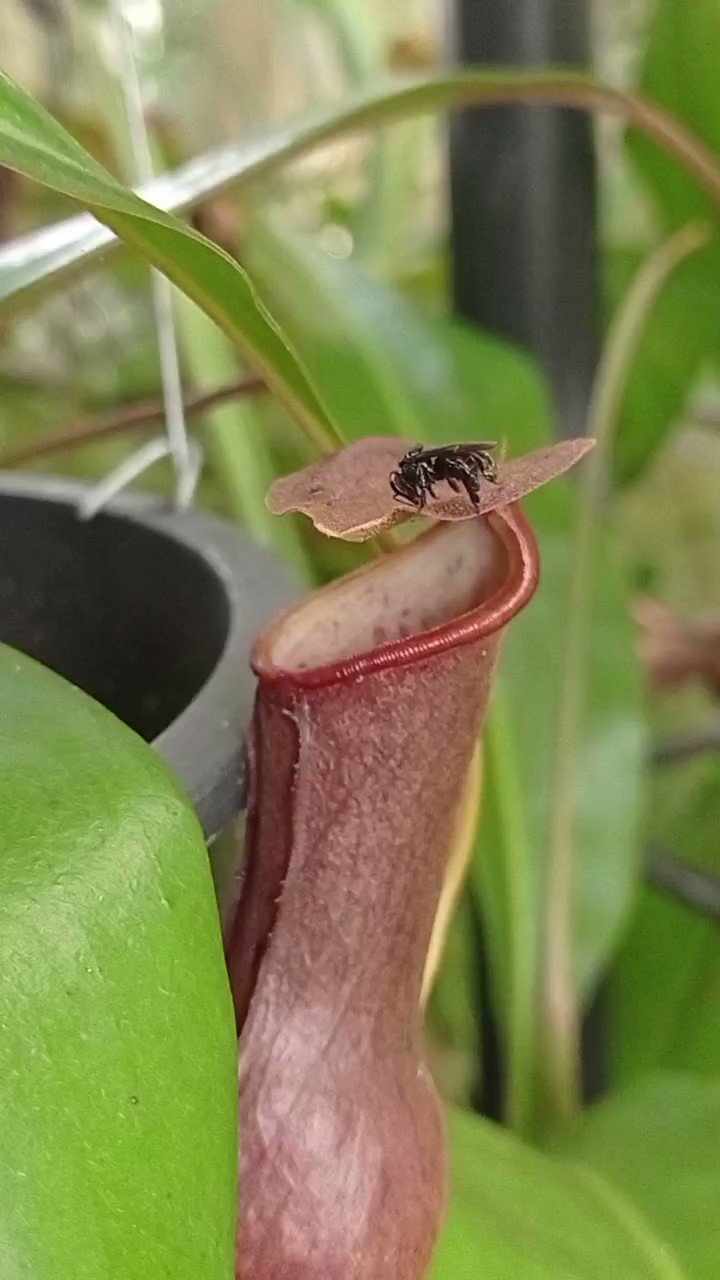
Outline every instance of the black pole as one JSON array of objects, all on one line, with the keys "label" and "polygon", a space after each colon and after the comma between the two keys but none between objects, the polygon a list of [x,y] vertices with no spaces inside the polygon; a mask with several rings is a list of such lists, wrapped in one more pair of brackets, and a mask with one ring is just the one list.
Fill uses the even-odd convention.
[{"label": "black pole", "polygon": [[[582,113],[534,106],[466,109],[453,118],[450,131],[450,164],[454,298],[460,315],[529,348],[541,361],[555,395],[561,434],[581,433],[596,359],[595,172],[590,118]],[[504,67],[569,65],[579,69],[589,61],[588,0],[451,0],[453,53],[460,63]]]}]

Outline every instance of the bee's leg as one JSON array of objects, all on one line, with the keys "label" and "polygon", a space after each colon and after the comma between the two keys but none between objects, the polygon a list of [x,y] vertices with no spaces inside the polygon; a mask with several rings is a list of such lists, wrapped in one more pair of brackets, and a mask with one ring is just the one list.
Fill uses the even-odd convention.
[{"label": "bee's leg", "polygon": [[404,487],[402,482],[398,477],[397,473],[392,473],[389,478],[389,484],[394,496],[394,500],[408,506],[415,507],[419,504],[413,495]]},{"label": "bee's leg", "polygon": [[428,494],[434,498],[436,495],[433,488],[433,476],[430,467],[424,463],[419,463],[417,467],[417,485],[418,493],[422,495],[421,506],[425,506]]},{"label": "bee's leg", "polygon": [[465,489],[468,496],[474,507],[477,507],[479,503],[479,497],[480,487],[476,475],[468,468],[463,471],[458,477],[459,481]]},{"label": "bee's leg", "polygon": [[458,477],[464,468],[464,465],[461,460],[452,456],[448,456],[444,461],[442,479],[454,492],[458,492]]},{"label": "bee's leg", "polygon": [[445,478],[453,491],[458,493],[463,487],[475,504],[476,499],[473,495],[472,490],[473,484],[477,492],[477,482],[475,478],[475,472],[477,464],[462,457],[456,457],[448,460],[446,467]]},{"label": "bee's leg", "polygon": [[497,468],[495,460],[491,456],[486,454],[478,457],[477,462],[478,468],[483,477],[488,481],[492,483],[497,483]]}]

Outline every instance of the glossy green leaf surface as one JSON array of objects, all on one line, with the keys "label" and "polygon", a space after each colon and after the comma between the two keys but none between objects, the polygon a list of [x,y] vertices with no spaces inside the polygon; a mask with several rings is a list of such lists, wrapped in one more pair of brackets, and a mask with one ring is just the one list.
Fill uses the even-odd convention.
[{"label": "glossy green leaf surface", "polygon": [[720,1081],[699,1080],[689,1075],[666,1075],[653,1078],[589,1110],[573,1134],[558,1147],[564,1155],[590,1166],[597,1176],[610,1182],[634,1205],[647,1224],[667,1245],[679,1263],[679,1273],[691,1280],[716,1280],[720,1255],[720,1163],[717,1158],[720,1141]]},{"label": "glossy green leaf surface", "polygon": [[78,201],[165,274],[225,330],[256,369],[262,372],[275,393],[301,421],[310,436],[322,447],[330,429],[329,421],[302,367],[242,268],[225,252],[172,216],[147,203],[115,181],[47,112],[7,76],[0,74],[0,162]]},{"label": "glossy green leaf surface", "polygon": [[0,1275],[6,1280],[231,1280],[233,1273],[237,1198],[236,1041],[209,866],[200,828],[188,802],[155,753],[105,710],[60,678],[9,648],[0,648],[0,1107],[2,1134],[0,1164]]},{"label": "glossy green leaf surface", "polygon": [[588,1165],[557,1159],[533,1149],[499,1127],[466,1111],[451,1114],[452,1187],[448,1215],[435,1258],[432,1280],[570,1280],[690,1280],[690,1274],[681,1267],[668,1243],[622,1187]]}]

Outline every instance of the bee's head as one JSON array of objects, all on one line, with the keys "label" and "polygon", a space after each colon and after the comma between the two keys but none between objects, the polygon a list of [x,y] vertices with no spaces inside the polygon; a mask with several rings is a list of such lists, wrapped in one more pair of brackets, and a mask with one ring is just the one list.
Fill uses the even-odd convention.
[{"label": "bee's head", "polygon": [[416,491],[411,477],[408,477],[401,469],[391,471],[389,479],[390,486],[395,496],[405,500],[413,505],[416,505],[417,497]]}]

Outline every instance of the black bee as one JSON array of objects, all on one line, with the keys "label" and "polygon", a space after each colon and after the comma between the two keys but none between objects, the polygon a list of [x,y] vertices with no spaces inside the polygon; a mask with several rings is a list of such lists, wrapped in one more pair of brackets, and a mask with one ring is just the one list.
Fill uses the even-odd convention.
[{"label": "black bee", "polygon": [[389,482],[396,500],[420,509],[425,505],[428,496],[436,497],[434,484],[446,481],[454,492],[459,492],[463,487],[474,506],[478,506],[480,490],[480,477],[492,483],[497,483],[497,465],[492,453],[496,446],[495,442],[479,442],[474,444],[460,444],[435,448],[431,447],[415,446],[406,452],[399,462],[398,468],[390,473]]}]

